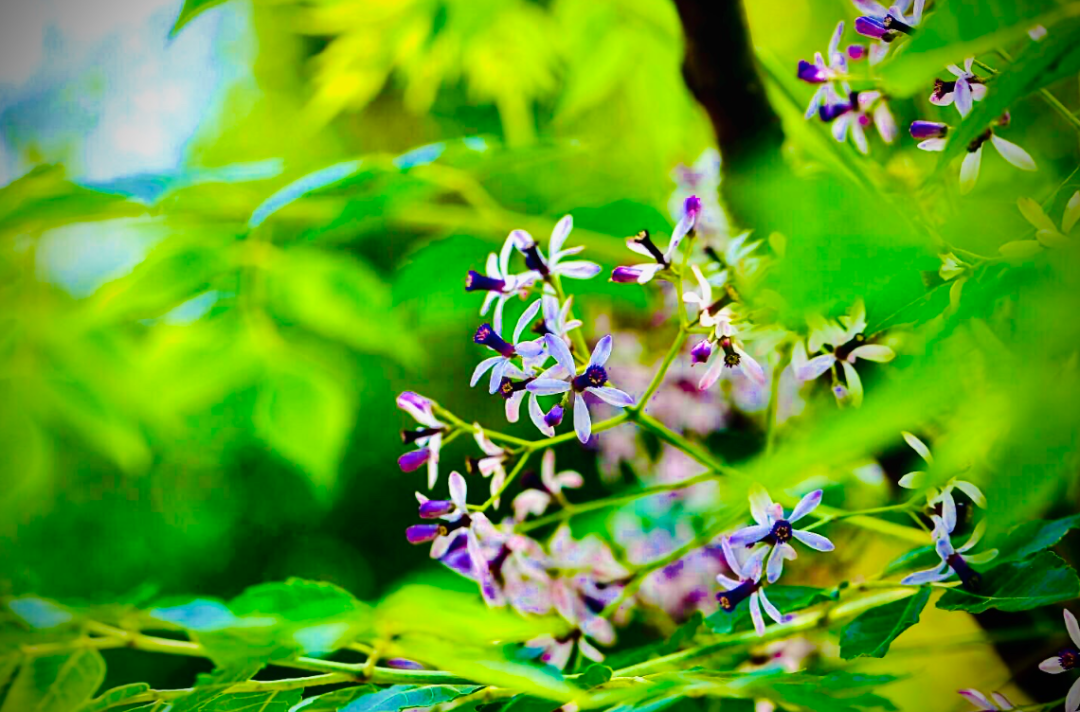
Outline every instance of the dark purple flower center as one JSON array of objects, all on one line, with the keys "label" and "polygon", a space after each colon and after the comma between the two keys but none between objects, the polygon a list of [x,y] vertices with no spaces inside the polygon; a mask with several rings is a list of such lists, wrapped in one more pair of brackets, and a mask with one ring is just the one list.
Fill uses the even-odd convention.
[{"label": "dark purple flower center", "polygon": [[866,338],[863,333],[859,333],[847,342],[835,348],[834,354],[838,360],[846,360],[851,352],[866,342]]},{"label": "dark purple flower center", "polygon": [[933,97],[940,100],[947,94],[954,92],[956,83],[955,81],[945,81],[939,78],[936,78],[934,84]]},{"label": "dark purple flower center", "polygon": [[503,377],[499,385],[498,393],[505,399],[509,400],[514,394],[524,390],[531,381],[535,380],[535,378],[529,378],[524,380],[514,381],[507,377]]},{"label": "dark purple flower center", "polygon": [[535,243],[521,251],[525,254],[525,263],[527,268],[539,272],[545,279],[551,274],[544,260],[539,251],[539,247]]},{"label": "dark purple flower center", "polygon": [[667,268],[669,264],[662,253],[652,240],[647,230],[641,230],[633,239],[633,241],[643,246],[655,260],[659,264]]},{"label": "dark purple flower center", "polygon": [[786,520],[779,520],[774,523],[769,536],[775,543],[783,544],[791,540],[792,536],[792,525]]},{"label": "dark purple flower center", "polygon": [[474,336],[474,342],[480,344],[487,346],[507,358],[511,358],[517,355],[513,345],[502,339],[492,328],[490,324],[484,323],[478,329]]},{"label": "dark purple flower center", "polygon": [[815,64],[801,59],[798,64],[797,74],[797,78],[808,83],[817,84],[825,83],[828,78],[827,72],[823,69]]},{"label": "dark purple flower center", "polygon": [[824,104],[820,106],[818,111],[820,120],[827,123],[831,122],[854,109],[854,102],[842,102],[833,104]]},{"label": "dark purple flower center", "polygon": [[729,591],[719,592],[716,595],[720,608],[726,612],[731,612],[744,600],[759,589],[760,584],[752,580],[745,580],[737,587]]},{"label": "dark purple flower center", "polygon": [[602,366],[593,365],[588,367],[584,373],[574,378],[572,382],[572,386],[577,392],[581,392],[590,387],[602,387],[608,380],[608,375],[606,371]]},{"label": "dark purple flower center", "polygon": [[957,553],[953,553],[946,559],[946,563],[956,572],[960,579],[963,587],[969,590],[977,590],[981,582],[981,576],[965,561],[961,555]]},{"label": "dark purple flower center", "polygon": [[489,570],[496,581],[501,586],[505,585],[502,570],[505,563],[508,559],[511,553],[510,548],[504,544],[500,549],[497,555],[489,563]]},{"label": "dark purple flower center", "polygon": [[992,128],[988,128],[983,132],[970,143],[967,149],[968,153],[973,153],[979,150],[986,141],[990,140],[993,135]]},{"label": "dark purple flower center", "polygon": [[406,444],[411,444],[422,438],[430,437],[444,431],[444,428],[418,428],[413,430],[405,430],[401,431],[402,442]]},{"label": "dark purple flower center", "polygon": [[1063,669],[1068,670],[1076,668],[1080,663],[1080,652],[1073,648],[1065,648],[1059,655],[1059,661]]},{"label": "dark purple flower center", "polygon": [[735,349],[733,343],[729,337],[724,337],[720,339],[719,344],[725,353],[724,360],[725,366],[729,368],[733,368],[737,366],[741,363],[741,356]]},{"label": "dark purple flower center", "polygon": [[465,287],[466,291],[493,291],[502,292],[506,286],[506,282],[503,280],[489,277],[481,274],[473,270],[469,270],[465,282]]},{"label": "dark purple flower center", "polygon": [[905,34],[910,35],[915,33],[915,28],[899,20],[890,14],[887,14],[882,21],[882,25],[886,30],[898,32]]}]

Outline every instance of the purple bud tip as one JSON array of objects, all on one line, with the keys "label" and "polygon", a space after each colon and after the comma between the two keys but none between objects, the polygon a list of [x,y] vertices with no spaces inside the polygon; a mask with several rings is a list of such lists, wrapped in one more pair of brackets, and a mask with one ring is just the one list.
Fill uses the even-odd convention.
[{"label": "purple bud tip", "polygon": [[430,400],[414,392],[403,392],[396,398],[397,407],[404,409],[409,406],[422,410],[427,409],[431,404]]},{"label": "purple bud tip", "polygon": [[862,35],[876,39],[882,39],[891,33],[882,20],[876,18],[863,16],[856,19],[855,24],[855,28],[856,32]]},{"label": "purple bud tip", "polygon": [[819,107],[819,117],[822,121],[827,123],[833,121],[842,115],[852,110],[852,105],[849,103],[839,103],[837,104],[826,104]]},{"label": "purple bud tip", "polygon": [[867,48],[862,45],[849,45],[846,50],[848,56],[851,60],[858,61],[866,57],[867,53]]},{"label": "purple bud tip", "polygon": [[465,287],[466,291],[493,291],[500,292],[505,288],[506,284],[504,280],[497,279],[485,276],[473,270],[469,270],[465,282]]},{"label": "purple bud tip", "polygon": [[949,128],[947,124],[929,121],[917,120],[912,123],[909,130],[912,137],[918,140],[934,138],[940,138],[946,136]]},{"label": "purple bud tip", "polygon": [[411,451],[400,456],[398,460],[398,465],[403,472],[412,472],[418,469],[426,463],[430,458],[431,453],[427,447],[422,449]]},{"label": "purple bud tip", "polygon": [[684,201],[684,211],[687,217],[695,221],[702,209],[702,201],[697,195],[691,195]]},{"label": "purple bud tip", "polygon": [[554,405],[551,409],[544,417],[544,422],[551,427],[555,427],[561,424],[564,416],[564,408],[560,405]]},{"label": "purple bud tip", "polygon": [[452,501],[444,500],[428,500],[420,505],[419,510],[419,516],[423,519],[433,519],[441,517],[449,513],[455,509],[455,505]]},{"label": "purple bud tip", "polygon": [[410,526],[406,530],[406,536],[408,541],[412,544],[420,544],[432,541],[440,535],[442,531],[441,525],[437,524],[419,524]]},{"label": "purple bud tip", "polygon": [[390,658],[382,661],[382,664],[386,667],[395,669],[414,670],[421,670],[425,668],[418,662],[402,658]]},{"label": "purple bud tip", "polygon": [[827,82],[826,71],[816,65],[805,60],[800,60],[798,64],[797,74],[797,78],[803,81],[813,84],[819,84]]},{"label": "purple bud tip", "polygon": [[618,283],[636,283],[641,274],[640,270],[634,267],[625,266],[621,266],[614,269],[611,276],[610,281]]},{"label": "purple bud tip", "polygon": [[712,344],[706,340],[700,342],[691,349],[691,358],[692,364],[701,364],[707,362],[711,355],[713,350]]}]

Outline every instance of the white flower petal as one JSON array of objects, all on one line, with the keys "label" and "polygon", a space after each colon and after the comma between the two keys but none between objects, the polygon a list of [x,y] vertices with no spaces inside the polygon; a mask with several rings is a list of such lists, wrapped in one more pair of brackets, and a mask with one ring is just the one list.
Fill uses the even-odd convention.
[{"label": "white flower petal", "polygon": [[460,473],[454,471],[449,475],[448,482],[450,498],[461,512],[467,510],[467,485],[464,479]]},{"label": "white flower petal", "polygon": [[1071,685],[1066,697],[1065,708],[1066,712],[1078,712],[1080,709],[1080,677]]},{"label": "white flower petal", "polygon": [[818,551],[826,552],[835,550],[835,545],[827,538],[821,535],[803,530],[793,530],[792,536],[805,545]]},{"label": "white flower petal", "polygon": [[[522,390],[516,392],[509,398],[505,402],[505,417],[509,423],[517,423],[520,416],[520,407],[523,399],[528,391]],[[535,400],[534,396],[529,400]]]},{"label": "white flower petal", "polygon": [[955,105],[962,117],[966,117],[971,112],[973,105],[973,99],[969,82],[966,78],[962,77],[956,80],[954,95],[955,95]]},{"label": "white flower petal", "polygon": [[895,357],[895,353],[892,348],[879,344],[864,344],[852,350],[850,357],[881,363],[891,362]]},{"label": "white flower petal", "polygon": [[470,380],[470,386],[474,387],[485,373],[493,367],[496,363],[502,359],[501,355],[482,360],[475,369]]},{"label": "white flower petal", "polygon": [[765,613],[777,623],[782,624],[786,622],[784,615],[769,601],[766,595],[765,587],[763,587],[756,592],[760,598],[760,601]]},{"label": "white flower petal", "polygon": [[598,342],[594,348],[587,366],[603,366],[607,361],[610,356],[613,340],[611,335],[606,335]]},{"label": "white flower petal", "polygon": [[1017,145],[999,137],[994,134],[991,138],[992,143],[1002,157],[1011,164],[1020,169],[1026,171],[1036,171],[1037,167],[1032,157],[1023,149]]},{"label": "white flower petal", "polygon": [[529,306],[520,316],[513,333],[513,343],[518,343],[522,332],[529,326],[536,317],[542,305],[542,301],[538,299]]},{"label": "white flower petal", "polygon": [[1046,230],[1052,232],[1056,232],[1057,228],[1053,221],[1048,217],[1039,203],[1030,198],[1023,197],[1018,199],[1017,205],[1021,213],[1026,220],[1038,230]]},{"label": "white flower petal", "polygon": [[846,383],[851,403],[855,407],[861,406],[863,399],[863,387],[859,376],[853,365],[845,361],[839,361],[842,367],[845,375]]},{"label": "white flower petal", "polygon": [[[736,576],[741,577],[744,575],[743,567],[733,549],[729,538],[725,537],[721,541],[722,549],[727,565]],[[717,580],[722,582],[719,576]]]},{"label": "white flower petal", "polygon": [[911,574],[900,581],[901,585],[912,585],[916,586],[934,582],[942,581],[953,574],[944,563],[937,568]]},{"label": "white flower petal", "polygon": [[571,215],[566,215],[558,221],[552,232],[549,244],[549,253],[552,254],[559,252],[562,248],[573,227],[573,220]]},{"label": "white flower petal", "polygon": [[499,361],[492,367],[489,382],[489,393],[493,394],[497,392],[501,384],[501,381],[507,370],[511,365],[508,359],[500,357]]},{"label": "white flower petal", "polygon": [[913,450],[923,459],[928,463],[932,463],[933,459],[932,455],[927,445],[920,439],[912,433],[906,431],[902,431],[902,437]]},{"label": "white flower petal", "polygon": [[549,352],[555,359],[558,364],[568,373],[571,378],[576,374],[576,365],[569,349],[561,337],[550,334],[545,334],[544,339],[547,344]]},{"label": "white flower petal", "polygon": [[590,413],[583,397],[579,395],[575,398],[574,409],[574,423],[575,431],[581,444],[587,443],[591,435],[592,426]]},{"label": "white flower petal", "polygon": [[580,279],[591,279],[601,272],[602,268],[599,264],[588,261],[572,261],[557,265],[553,272],[567,278]]},{"label": "white flower petal", "polygon": [[765,632],[765,625],[760,608],[758,591],[751,594],[749,601],[750,613],[755,630],[759,636],[763,636]]},{"label": "white flower petal", "polygon": [[779,545],[775,545],[769,555],[766,567],[767,575],[767,579],[770,584],[776,582],[782,574],[784,557],[782,554],[782,550]]},{"label": "white flower petal", "polygon": [[635,400],[628,394],[618,389],[611,387],[589,387],[586,390],[612,406],[623,408],[630,407],[635,404]]},{"label": "white flower petal", "polygon": [[1058,656],[1053,656],[1055,657],[1048,658],[1042,661],[1039,665],[1039,669],[1050,674],[1059,674],[1065,671]]},{"label": "white flower petal", "polygon": [[962,163],[960,174],[960,191],[962,195],[969,194],[974,188],[978,178],[980,170],[982,153],[982,145],[975,151],[967,153]]},{"label": "white flower petal", "polygon": [[921,142],[916,146],[921,150],[933,152],[940,152],[945,150],[947,143],[947,139],[943,138],[931,138]]},{"label": "white flower petal", "polygon": [[567,392],[572,388],[569,382],[553,379],[538,378],[530,382],[526,387],[527,390],[539,396],[555,395]]},{"label": "white flower petal", "polygon": [[901,477],[898,483],[901,487],[908,489],[918,489],[925,485],[926,477],[926,473],[922,471],[913,471],[915,472],[908,473]]},{"label": "white flower petal", "polygon": [[955,483],[955,487],[965,493],[973,502],[977,506],[984,509],[987,507],[987,501],[985,496],[977,486],[970,482],[957,480]]},{"label": "white flower petal", "polygon": [[1066,608],[1063,612],[1067,630],[1072,641],[1075,645],[1080,646],[1080,625],[1078,625],[1076,617]]},{"label": "white flower petal", "polygon": [[774,504],[764,487],[758,484],[754,484],[750,489],[749,494],[750,510],[752,518],[759,524],[772,526],[774,521],[771,515],[771,510]]},{"label": "white flower petal", "polygon": [[729,538],[730,541],[733,546],[743,546],[756,543],[762,540],[771,532],[772,524],[759,524],[742,528],[732,533]]},{"label": "white flower petal", "polygon": [[829,370],[836,361],[836,356],[830,353],[826,353],[812,358],[801,367],[797,367],[795,371],[795,375],[798,380],[805,382],[814,380]]},{"label": "white flower petal", "polygon": [[534,392],[529,399],[528,408],[529,415],[531,420],[541,433],[548,437],[554,437],[554,428],[547,424],[544,419],[544,413]]},{"label": "white flower petal", "polygon": [[804,496],[797,504],[788,518],[788,523],[793,523],[798,521],[818,507],[822,501],[823,491],[819,489],[811,492]]},{"label": "white flower petal", "polygon": [[996,706],[979,691],[972,689],[958,690],[959,694],[967,699],[979,709],[989,711],[996,710]]}]

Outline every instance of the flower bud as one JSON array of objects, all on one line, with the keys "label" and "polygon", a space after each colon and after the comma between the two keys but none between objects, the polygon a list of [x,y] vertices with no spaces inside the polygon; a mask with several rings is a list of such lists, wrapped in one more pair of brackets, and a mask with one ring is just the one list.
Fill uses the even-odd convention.
[{"label": "flower bud", "polygon": [[398,465],[403,472],[412,472],[418,469],[429,461],[431,454],[429,447],[405,453],[398,458]]},{"label": "flower bud", "polygon": [[707,340],[703,340],[691,349],[691,360],[692,364],[702,364],[707,362],[711,356],[713,349],[712,344]]},{"label": "flower bud", "polygon": [[419,516],[423,519],[431,519],[438,518],[450,513],[455,509],[455,505],[452,501],[446,500],[429,500],[420,504],[419,511]]},{"label": "flower bud", "polygon": [[406,530],[406,536],[408,541],[412,544],[420,544],[432,541],[442,534],[442,526],[438,524],[420,524],[409,526]]},{"label": "flower bud", "polygon": [[562,420],[563,420],[564,410],[562,406],[557,404],[551,408],[551,409],[544,417],[544,423],[553,428],[561,424]]}]

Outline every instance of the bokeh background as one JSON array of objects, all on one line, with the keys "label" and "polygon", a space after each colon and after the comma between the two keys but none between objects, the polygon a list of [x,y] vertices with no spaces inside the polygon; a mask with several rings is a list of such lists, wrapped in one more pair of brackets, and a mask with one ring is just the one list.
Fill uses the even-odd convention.
[{"label": "bokeh background", "polygon": [[[478,355],[470,337],[479,322],[479,298],[464,292],[463,278],[517,226],[545,236],[561,214],[574,214],[574,241],[608,269],[627,258],[621,239],[644,228],[666,233],[677,218],[679,167],[710,162],[714,129],[683,80],[684,32],[670,0],[347,0],[214,3],[169,37],[181,7],[178,1],[84,3],[44,0],[3,7],[0,34],[0,314],[0,593],[34,591],[57,598],[142,603],[164,595],[198,592],[228,597],[255,583],[293,576],[329,580],[369,600],[433,564],[403,539],[423,473],[401,474],[396,465],[404,419],[393,398],[407,388],[433,397],[466,419],[498,423],[503,404],[465,386]],[[854,6],[838,0],[754,0],[745,4],[752,37],[789,139],[783,152],[795,175],[757,206],[787,238],[788,254],[769,287],[784,298],[792,327],[809,308],[841,313],[854,298],[864,296],[872,314],[891,314],[925,292],[919,271],[936,271],[939,259],[906,217],[905,200],[923,199],[951,242],[989,254],[1026,229],[1015,197],[1051,195],[1075,166],[1076,132],[1034,99],[1013,108],[1010,137],[1038,159],[1040,172],[1026,175],[987,157],[979,192],[961,204],[953,187],[930,197],[915,191],[933,163],[906,143],[874,146],[875,163],[849,155],[800,115],[812,89],[793,83],[795,62],[823,48],[838,18],[854,19]],[[983,475],[1000,514],[1015,519],[1068,510],[1075,497],[1075,383],[1048,369],[1075,335],[1075,290],[1040,291],[1044,276],[1078,275],[1059,265],[1021,278],[1032,290],[1018,305],[1016,333],[990,332],[1024,355],[1002,359],[1000,378],[1026,395],[1020,403],[997,391],[971,406],[966,437],[999,438],[1005,449]],[[646,327],[659,299],[643,289],[597,281],[573,287],[585,319],[623,327]],[[853,181],[842,165],[851,159],[907,197],[885,202]],[[737,423],[718,438],[734,460],[757,451],[762,434]],[[595,454],[574,448],[558,458],[586,474],[588,494],[619,486],[596,477]],[[958,400],[955,370],[945,369],[920,382],[927,392]],[[920,96],[893,106],[901,125],[935,110]],[[908,466],[900,440],[878,453],[892,475]],[[1075,79],[1054,88],[1066,105],[1077,105]],[[985,304],[1016,283],[1005,279],[982,290]],[[933,342],[915,342],[900,361],[935,352]],[[460,440],[443,457],[452,464],[470,449]],[[941,291],[927,304],[940,311],[948,297]],[[915,412],[929,402],[915,399],[898,406]]]}]

